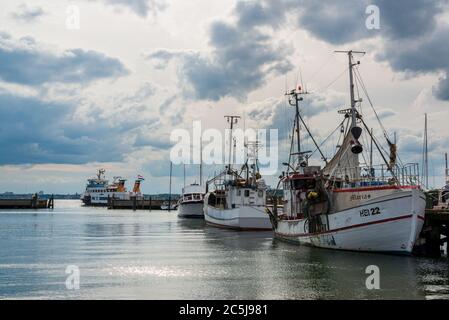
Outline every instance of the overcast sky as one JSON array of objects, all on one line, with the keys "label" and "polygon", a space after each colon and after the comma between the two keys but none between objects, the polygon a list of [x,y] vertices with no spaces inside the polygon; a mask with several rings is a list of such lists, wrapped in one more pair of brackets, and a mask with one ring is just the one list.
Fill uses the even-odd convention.
[{"label": "overcast sky", "polygon": [[[120,175],[132,180],[138,173],[147,178],[142,187],[145,193],[168,192],[170,133],[174,128],[191,128],[193,120],[201,120],[203,128],[225,128],[224,114],[244,115],[246,127],[280,129],[280,137],[288,135],[294,110],[285,103],[284,92],[302,81],[311,93],[305,98],[303,111],[313,132],[323,139],[340,121],[336,111],[349,106],[347,58],[332,51],[350,49],[367,51],[367,55],[356,58],[362,62],[359,69],[377,111],[390,134],[396,131],[401,158],[404,163],[421,160],[424,112],[429,116],[429,143],[431,184],[443,184],[444,152],[449,151],[449,8],[446,0],[280,0],[276,1],[194,0],[138,0],[18,1],[0,0],[0,191],[31,192],[42,190],[55,193],[82,192],[87,179],[100,167],[106,168],[108,177]],[[369,29],[365,26],[368,5],[376,5],[380,11],[380,29]],[[382,136],[365,98],[362,108],[378,136]],[[175,193],[182,187],[182,167],[175,167]],[[196,179],[197,167],[188,167],[188,183]],[[207,168],[206,176],[211,176],[218,167]],[[330,155],[336,146],[327,146],[324,151]],[[281,147],[280,162],[287,156]],[[274,184],[275,176],[267,179]],[[79,12],[79,26],[75,15]]]}]

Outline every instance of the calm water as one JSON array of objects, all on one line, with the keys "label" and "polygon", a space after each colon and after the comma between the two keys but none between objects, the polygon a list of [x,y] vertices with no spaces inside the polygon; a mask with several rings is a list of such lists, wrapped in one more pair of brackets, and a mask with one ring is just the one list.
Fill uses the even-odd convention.
[{"label": "calm water", "polygon": [[[203,221],[178,219],[175,212],[149,211],[113,211],[101,208],[83,208],[78,201],[61,200],[56,202],[54,211],[0,210],[0,298],[104,299],[347,299],[387,298],[430,299],[449,297],[449,265],[446,259],[434,260],[430,259],[332,251],[288,244],[273,240],[270,232],[242,232],[228,231],[205,226]],[[381,273],[380,290],[367,290],[365,286],[365,267],[373,264],[379,266]],[[80,290],[68,290],[65,284],[67,275],[65,271],[68,265],[77,265],[80,271]]]}]

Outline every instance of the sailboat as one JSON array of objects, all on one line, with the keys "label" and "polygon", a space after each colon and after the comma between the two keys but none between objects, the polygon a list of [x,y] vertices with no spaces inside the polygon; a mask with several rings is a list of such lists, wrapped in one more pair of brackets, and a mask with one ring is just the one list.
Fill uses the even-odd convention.
[{"label": "sailboat", "polygon": [[[278,188],[283,188],[283,198],[279,204],[276,200],[273,207],[267,207],[276,238],[284,240],[323,248],[345,250],[389,253],[410,255],[424,223],[425,207],[425,196],[420,186],[418,164],[399,165],[397,158],[397,145],[391,142],[385,130],[383,132],[390,149],[389,159],[370,130],[358,109],[361,99],[355,99],[354,80],[362,81],[358,69],[354,70],[360,63],[353,60],[353,54],[364,54],[364,52],[344,51],[349,57],[350,108],[338,111],[343,117],[341,128],[342,141],[331,160],[327,160],[300,114],[298,106],[305,93],[300,86],[290,92],[290,104],[296,106],[296,114],[294,124],[297,134],[297,152],[291,152],[287,165],[288,169],[280,178]],[[300,150],[300,121],[312,139],[324,162],[324,167],[309,165],[310,152]],[[372,163],[363,163],[363,147],[360,141],[364,132],[374,144],[383,162],[378,167]],[[296,136],[292,135],[292,146]]]},{"label": "sailboat", "polygon": [[[233,168],[232,160],[232,133],[233,127],[237,122],[240,117],[236,116],[226,116],[230,125],[230,137],[229,164],[225,166],[224,170],[213,178],[206,182],[206,195],[204,201],[204,215],[206,223],[213,226],[239,230],[271,230],[270,216],[265,212],[267,187],[264,180],[259,173],[259,165],[257,157],[257,151],[252,152],[240,171]],[[253,146],[256,150],[259,144],[256,140],[254,143],[248,143],[247,147]]]}]

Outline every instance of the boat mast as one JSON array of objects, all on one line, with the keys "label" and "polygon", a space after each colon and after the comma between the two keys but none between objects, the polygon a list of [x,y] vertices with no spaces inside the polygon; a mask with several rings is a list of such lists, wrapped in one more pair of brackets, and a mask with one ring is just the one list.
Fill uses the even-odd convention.
[{"label": "boat mast", "polygon": [[201,186],[202,184],[202,141],[200,138],[200,166],[199,170],[200,169],[199,173],[200,175],[199,179],[200,181],[199,185]]},{"label": "boat mast", "polygon": [[[302,158],[301,146],[300,137],[300,119],[299,106],[299,102],[303,100],[303,99],[304,98],[299,95],[306,94],[308,93],[306,92],[301,93],[301,86],[299,86],[297,91],[296,89],[292,90],[284,95],[290,95],[289,102],[290,105],[295,107],[295,119],[294,130],[296,130],[297,146],[298,164],[301,162]],[[293,144],[294,136],[292,136],[292,146]],[[292,104],[292,100],[294,100],[293,102]],[[289,162],[289,166],[291,165]]]},{"label": "boat mast", "polygon": [[236,116],[230,115],[232,116],[223,116],[226,118],[228,123],[230,123],[229,145],[229,170],[231,170],[232,160],[233,159],[232,154],[233,141],[232,136],[232,132],[234,124],[237,124],[238,120],[239,118],[240,120],[240,116]]},{"label": "boat mast", "polygon": [[373,130],[371,127],[370,135],[371,139],[370,144],[370,177],[373,178],[374,178],[373,157],[373,139],[374,141],[373,134]]},{"label": "boat mast", "polygon": [[168,211],[172,210],[171,209],[171,202],[172,186],[172,161],[170,161],[170,170],[169,187],[169,196],[168,207]]},{"label": "boat mast", "polygon": [[[294,128],[292,129],[294,130],[296,129],[297,142],[297,146],[298,152],[296,153],[298,156],[298,161],[300,165],[304,155],[306,159],[306,163],[308,162],[308,158],[307,154],[313,152],[309,151],[301,151],[300,136],[300,120],[303,125],[315,146],[321,155],[323,162],[324,160],[327,164],[327,160],[322,151],[320,147],[317,143],[314,137],[310,131],[303,118],[299,112],[299,102],[304,100],[302,96],[309,93],[307,91],[303,92],[300,85],[297,90],[292,90],[288,93],[284,94],[292,97],[289,100],[289,104],[295,107],[296,111]],[[290,153],[292,150],[294,139],[294,132],[292,135]],[[289,158],[288,167],[294,170],[294,168],[291,168],[290,157]],[[290,156],[295,154],[291,152]],[[292,103],[293,98],[294,102]]]},{"label": "boat mast", "polygon": [[447,153],[444,154],[444,155],[446,162],[446,170],[444,171],[446,178],[446,185],[449,185],[449,168],[447,166]]},{"label": "boat mast", "polygon": [[428,147],[427,122],[427,113],[425,113],[425,117],[424,136],[424,161],[425,179],[425,186],[427,190],[428,188],[428,165]]},{"label": "boat mast", "polygon": [[356,104],[360,100],[355,100],[354,88],[354,84],[353,67],[360,64],[360,60],[353,64],[353,53],[360,54],[364,54],[367,52],[350,50],[348,51],[341,51],[337,50],[334,52],[339,53],[346,53],[348,56],[349,69],[350,91],[350,95],[351,117],[351,128],[355,127],[357,118],[356,115],[357,115]]}]

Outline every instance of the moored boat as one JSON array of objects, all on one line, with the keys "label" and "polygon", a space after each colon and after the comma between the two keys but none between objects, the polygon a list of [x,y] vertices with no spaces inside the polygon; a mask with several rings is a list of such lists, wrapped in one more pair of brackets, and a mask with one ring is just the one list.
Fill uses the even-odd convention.
[{"label": "moored boat", "polygon": [[182,193],[180,198],[178,202],[178,216],[184,218],[203,218],[204,216],[203,210],[205,190],[203,186],[196,184],[192,184],[187,186],[182,189]]},{"label": "moored boat", "polygon": [[[204,216],[207,224],[218,227],[240,230],[271,230],[270,217],[265,211],[267,187],[259,172],[257,156],[257,151],[254,157],[246,161],[240,173],[236,170],[232,168],[231,160],[222,172],[207,182],[206,187],[207,192],[204,201]],[[234,116],[229,116],[231,124],[230,141],[232,141],[232,129],[236,119]],[[231,151],[230,153],[230,159],[232,159]],[[246,173],[244,177],[242,173]]]},{"label": "moored boat", "polygon": [[[309,165],[309,152],[301,152],[298,132],[297,139],[298,143],[297,152],[290,155],[287,172],[281,177],[279,185],[283,187],[283,199],[279,205],[268,208],[276,238],[323,248],[333,249],[403,254],[410,255],[424,223],[425,207],[425,196],[420,186],[418,174],[418,165],[410,163],[403,165],[397,163],[396,144],[390,141],[386,132],[383,132],[390,149],[389,160],[363,119],[357,107],[357,103],[361,103],[361,99],[354,99],[353,66],[360,64],[353,62],[353,51],[347,52],[349,59],[351,109],[338,111],[344,115],[341,133],[343,138],[333,158],[328,161],[313,138],[312,139],[325,164],[323,168]],[[359,157],[364,150],[359,140],[363,131],[367,133],[384,163],[379,166],[374,165],[372,159],[373,147],[369,156],[369,163],[361,163]],[[311,137],[311,133],[299,112],[298,105],[303,93],[300,87],[289,94],[296,107],[295,126],[299,133],[300,121]]]}]

